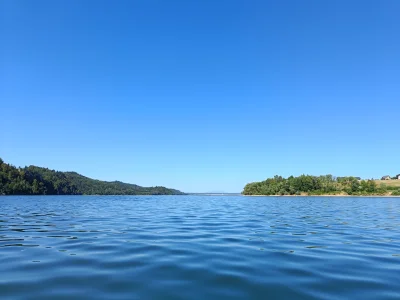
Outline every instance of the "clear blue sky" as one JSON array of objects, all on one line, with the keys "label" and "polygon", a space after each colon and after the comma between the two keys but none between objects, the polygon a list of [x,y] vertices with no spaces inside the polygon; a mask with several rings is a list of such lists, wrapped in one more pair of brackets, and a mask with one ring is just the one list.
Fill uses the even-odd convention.
[{"label": "clear blue sky", "polygon": [[400,174],[400,1],[348,1],[295,1],[166,1],[162,0],[124,1],[27,1],[9,0],[0,2],[0,116],[0,158],[19,167],[32,164],[64,171],[73,170],[90,177],[105,180],[119,180],[146,186],[162,185],[190,192],[224,191],[239,193],[247,182],[262,180],[273,175],[327,174],[369,177]]}]

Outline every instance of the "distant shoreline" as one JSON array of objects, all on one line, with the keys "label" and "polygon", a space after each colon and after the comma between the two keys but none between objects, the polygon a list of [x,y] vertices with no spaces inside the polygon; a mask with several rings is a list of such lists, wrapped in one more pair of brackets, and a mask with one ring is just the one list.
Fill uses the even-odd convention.
[{"label": "distant shoreline", "polygon": [[[308,196],[331,197],[352,197],[356,196],[365,197],[391,197],[400,196],[400,180],[396,179],[386,180],[362,180],[361,178],[352,176],[344,177],[337,177],[330,175],[322,175],[318,176],[306,175],[301,175],[297,177],[291,176],[287,178],[277,175],[272,178],[268,178],[263,181],[247,183],[242,192],[244,195],[255,196]],[[400,174],[395,177],[400,177]]]},{"label": "distant shoreline", "polygon": [[330,195],[324,194],[326,195],[243,195],[241,196],[248,197],[357,197],[376,198],[380,198],[384,197],[391,198],[400,198],[400,196],[392,195]]},{"label": "distant shoreline", "polygon": [[110,195],[114,196],[119,195],[182,195],[186,194],[178,190],[161,186],[144,187],[134,184],[126,183],[119,181],[104,181],[90,178],[79,174],[75,172],[65,172],[57,171],[46,168],[34,166],[19,168],[4,162],[0,157],[0,195],[16,195],[14,196],[33,195]]}]

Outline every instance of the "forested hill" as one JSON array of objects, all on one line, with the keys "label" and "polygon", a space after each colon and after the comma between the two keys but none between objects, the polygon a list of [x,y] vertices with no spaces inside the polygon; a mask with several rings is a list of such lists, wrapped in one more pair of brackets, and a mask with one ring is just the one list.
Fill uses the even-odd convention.
[{"label": "forested hill", "polygon": [[18,168],[9,164],[5,163],[0,158],[0,195],[176,195],[185,194],[177,190],[166,188],[161,186],[151,187],[142,187],[134,184],[130,184],[117,181],[109,182],[92,179],[81,175],[75,172],[61,172],[35,166],[31,166],[22,168]]},{"label": "forested hill", "polygon": [[392,186],[384,184],[378,185],[372,180],[361,180],[355,177],[335,177],[331,175],[319,176],[302,175],[298,177],[291,176],[288,178],[284,178],[280,176],[276,176],[263,181],[250,183],[245,186],[242,194],[247,195],[361,195],[359,196],[376,195],[396,196],[400,195],[400,188],[397,186]]}]

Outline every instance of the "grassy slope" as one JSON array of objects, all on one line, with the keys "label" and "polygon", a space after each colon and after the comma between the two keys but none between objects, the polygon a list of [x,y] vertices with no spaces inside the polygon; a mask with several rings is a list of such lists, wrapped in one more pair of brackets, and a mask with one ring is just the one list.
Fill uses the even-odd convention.
[{"label": "grassy slope", "polygon": [[376,182],[378,186],[382,184],[387,186],[390,187],[399,187],[400,189],[400,180],[375,180],[375,182]]}]

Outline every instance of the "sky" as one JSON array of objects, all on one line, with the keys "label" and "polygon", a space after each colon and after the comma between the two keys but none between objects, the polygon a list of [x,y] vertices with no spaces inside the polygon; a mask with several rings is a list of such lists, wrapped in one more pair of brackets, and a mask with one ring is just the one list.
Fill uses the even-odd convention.
[{"label": "sky", "polygon": [[246,183],[263,180],[277,174],[284,176],[307,174],[344,176],[349,175],[371,178],[400,174],[400,17],[400,0],[277,1],[221,0],[186,1],[141,0],[131,1],[34,1],[0,0],[0,158],[16,166],[35,165],[63,171],[75,171],[89,177],[104,180],[117,180],[147,186],[161,185],[189,192],[241,192]]}]

